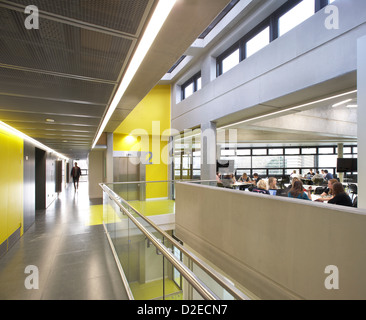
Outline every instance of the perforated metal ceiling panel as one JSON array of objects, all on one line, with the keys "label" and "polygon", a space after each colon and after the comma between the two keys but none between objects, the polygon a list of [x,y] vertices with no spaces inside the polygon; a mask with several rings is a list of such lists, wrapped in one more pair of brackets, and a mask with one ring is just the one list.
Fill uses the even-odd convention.
[{"label": "perforated metal ceiling panel", "polygon": [[[59,152],[73,158],[85,158],[90,149],[98,128],[136,47],[156,5],[159,0],[15,0],[11,1],[0,0],[0,120],[27,134]],[[153,59],[154,70],[150,70],[145,66],[140,68],[134,84],[125,94],[124,99],[134,102],[117,110],[111,122],[115,128],[159,80],[204,29],[226,5],[230,0],[180,0],[172,11],[177,18],[182,11],[181,19],[173,19],[163,27],[170,32],[154,42],[155,48],[163,48],[164,43],[170,43],[169,50],[161,50],[150,57],[149,65]],[[24,23],[28,15],[23,12],[27,5],[36,5],[39,10],[39,29],[26,29]],[[195,13],[192,17],[203,17],[199,22],[189,19],[190,11]],[[52,124],[45,119],[53,119]],[[138,79],[150,79],[145,82]]]},{"label": "perforated metal ceiling panel", "polygon": [[[0,1],[0,119],[59,152],[73,158],[85,158],[90,148],[101,120],[132,54],[156,0],[33,0],[16,0],[14,1]],[[28,15],[24,13],[24,8],[31,4],[39,8],[39,28],[29,30],[25,28],[24,22]],[[53,123],[45,121],[53,118]]]}]

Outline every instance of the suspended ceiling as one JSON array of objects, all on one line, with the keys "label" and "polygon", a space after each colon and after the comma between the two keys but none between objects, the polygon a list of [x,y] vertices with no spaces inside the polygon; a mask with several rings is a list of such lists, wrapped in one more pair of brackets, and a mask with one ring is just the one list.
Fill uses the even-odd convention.
[{"label": "suspended ceiling", "polygon": [[[6,1],[0,0],[0,120],[19,130],[49,147],[71,158],[86,158],[103,117],[157,3],[157,0],[34,0],[30,3],[39,9],[39,29],[26,29],[24,23],[28,15],[24,13],[24,8],[30,4],[28,0],[20,0]],[[104,131],[113,132],[129,113],[158,82],[184,52],[230,1],[226,0],[177,0],[176,4]]]}]

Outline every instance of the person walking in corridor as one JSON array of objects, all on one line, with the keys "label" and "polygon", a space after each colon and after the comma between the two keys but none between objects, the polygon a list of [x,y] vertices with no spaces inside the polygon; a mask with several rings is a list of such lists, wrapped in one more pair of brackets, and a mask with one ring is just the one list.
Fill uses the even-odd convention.
[{"label": "person walking in corridor", "polygon": [[79,185],[79,179],[81,175],[81,171],[80,167],[77,166],[77,162],[75,162],[74,166],[71,171],[71,177],[72,175],[75,190],[77,190]]}]

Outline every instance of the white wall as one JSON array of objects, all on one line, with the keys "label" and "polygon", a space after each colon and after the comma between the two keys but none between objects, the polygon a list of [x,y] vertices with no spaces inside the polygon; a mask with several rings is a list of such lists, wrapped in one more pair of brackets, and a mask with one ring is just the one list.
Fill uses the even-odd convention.
[{"label": "white wall", "polygon": [[[265,299],[366,299],[366,257],[365,253],[366,241],[366,210],[280,197],[186,183],[176,183],[176,234],[183,242],[219,268],[226,274],[260,298]],[[337,266],[339,273],[339,289],[328,290],[325,286],[325,281],[329,275],[325,273],[325,268],[331,265]]]},{"label": "white wall", "polygon": [[89,182],[89,198],[103,198],[103,192],[99,184],[100,183],[104,182],[104,172],[105,154],[104,150],[100,150],[96,149],[91,151],[88,156]]},{"label": "white wall", "polygon": [[[257,110],[252,113],[273,111],[277,108],[267,103],[272,100],[325,82],[352,72],[355,73],[357,66],[357,39],[366,33],[365,16],[366,2],[361,0],[339,0],[333,3],[339,8],[340,30],[329,30],[323,25],[327,16],[322,9],[302,24],[276,40],[226,73],[214,80],[185,100],[177,103],[175,99],[180,88],[179,79],[173,87],[172,102],[172,127],[180,131],[213,121],[230,114],[256,106]],[[211,64],[216,62],[211,57],[211,53],[216,52],[214,47],[209,54],[195,66],[191,69],[201,68],[201,73],[214,72]],[[339,83],[340,87],[332,86],[327,87],[316,94],[329,94],[341,89],[343,83]],[[311,91],[304,95],[300,95],[297,99],[314,99]],[[352,85],[356,86],[356,75]]]}]

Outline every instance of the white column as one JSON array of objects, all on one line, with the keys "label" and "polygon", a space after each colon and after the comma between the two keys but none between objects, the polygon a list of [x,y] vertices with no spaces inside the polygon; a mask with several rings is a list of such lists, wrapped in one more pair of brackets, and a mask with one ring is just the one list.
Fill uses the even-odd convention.
[{"label": "white column", "polygon": [[[339,158],[343,158],[344,156],[344,144],[342,143],[338,143],[338,153],[337,157]],[[339,181],[342,182],[344,181],[344,173],[342,172],[337,173],[338,175]]]},{"label": "white column", "polygon": [[357,76],[358,98],[357,96],[358,104],[358,171],[358,207],[361,208],[366,209],[366,167],[365,163],[366,159],[366,128],[365,124],[366,116],[366,50],[366,35],[358,39],[358,53]]},{"label": "white column", "polygon": [[105,176],[106,181],[104,182],[113,182],[113,133],[107,133],[107,141],[106,160],[106,178]]},{"label": "white column", "polygon": [[208,122],[210,123],[201,124],[201,180],[215,180],[216,176],[216,146],[217,142],[216,129],[216,124],[212,122]]}]

